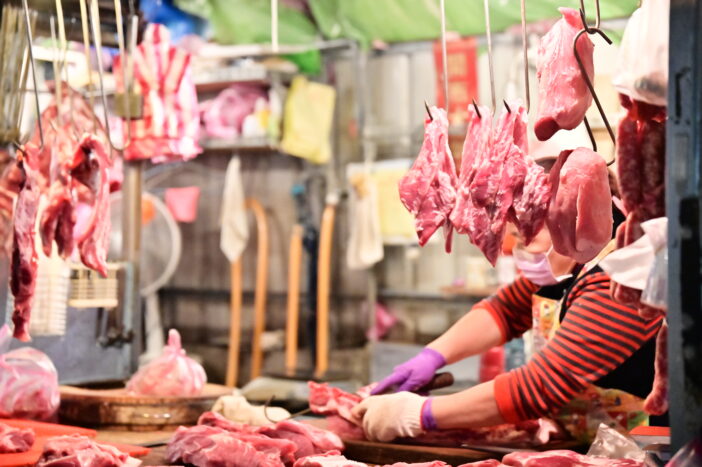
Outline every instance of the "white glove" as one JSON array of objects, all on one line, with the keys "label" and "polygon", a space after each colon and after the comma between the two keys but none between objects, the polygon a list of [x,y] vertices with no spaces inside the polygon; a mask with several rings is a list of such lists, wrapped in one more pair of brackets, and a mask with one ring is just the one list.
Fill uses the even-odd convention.
[{"label": "white glove", "polygon": [[365,399],[352,410],[352,415],[358,424],[362,426],[367,438],[374,441],[388,442],[400,437],[407,438],[416,437],[424,432],[422,428],[421,417],[422,408],[427,398],[408,392],[400,392],[393,394],[374,396]]}]

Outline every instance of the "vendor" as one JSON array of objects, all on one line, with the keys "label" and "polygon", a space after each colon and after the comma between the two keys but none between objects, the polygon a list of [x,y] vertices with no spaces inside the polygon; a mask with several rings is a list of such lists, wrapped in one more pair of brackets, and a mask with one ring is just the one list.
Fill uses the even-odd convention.
[{"label": "vendor", "polygon": [[[616,302],[610,297],[610,278],[596,265],[612,248],[611,244],[589,264],[581,265],[553,250],[548,231],[544,228],[533,242],[526,246],[516,230],[512,232],[516,239],[513,255],[521,275],[512,283],[500,289],[495,295],[480,302],[441,336],[432,342],[416,356],[398,367],[374,388],[374,395],[393,390],[397,393],[369,397],[355,408],[353,414],[371,440],[388,441],[401,437],[415,437],[429,430],[471,428],[516,422],[550,415],[592,386],[617,389],[644,399],[651,390],[654,374],[655,338],[662,319],[643,320],[636,309]],[[437,370],[444,366],[484,352],[515,338],[532,328],[533,310],[544,310],[551,306],[556,326],[528,363],[494,379],[457,393],[429,398],[411,393],[430,382]],[[615,229],[625,218],[615,208]],[[541,162],[549,169],[551,162]]]}]

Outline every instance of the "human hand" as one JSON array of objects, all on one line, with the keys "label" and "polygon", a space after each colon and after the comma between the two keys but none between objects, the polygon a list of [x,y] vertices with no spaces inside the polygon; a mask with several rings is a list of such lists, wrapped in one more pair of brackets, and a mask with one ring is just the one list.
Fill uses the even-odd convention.
[{"label": "human hand", "polygon": [[[373,441],[388,442],[398,438],[412,438],[416,437],[424,432],[423,424],[425,403],[431,399],[409,392],[399,392],[399,393],[369,397],[364,400],[352,410],[352,415],[356,423],[362,427],[367,438]],[[436,426],[432,416],[430,424]],[[431,415],[430,406],[428,404],[429,415]]]},{"label": "human hand", "polygon": [[370,395],[376,395],[381,394],[394,387],[397,387],[397,391],[416,391],[429,383],[434,376],[437,370],[446,364],[446,360],[438,351],[428,348],[424,348],[419,354],[406,362],[394,368],[392,374],[387,377],[375,386]]}]

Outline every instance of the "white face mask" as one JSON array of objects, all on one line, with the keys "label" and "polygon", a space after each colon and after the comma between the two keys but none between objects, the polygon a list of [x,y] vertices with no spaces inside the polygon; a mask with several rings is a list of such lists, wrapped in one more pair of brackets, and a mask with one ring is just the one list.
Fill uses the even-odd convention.
[{"label": "white face mask", "polygon": [[516,266],[527,279],[540,286],[552,285],[558,283],[558,280],[554,274],[548,259],[548,255],[552,249],[545,253],[532,253],[520,248],[515,247],[512,252]]}]

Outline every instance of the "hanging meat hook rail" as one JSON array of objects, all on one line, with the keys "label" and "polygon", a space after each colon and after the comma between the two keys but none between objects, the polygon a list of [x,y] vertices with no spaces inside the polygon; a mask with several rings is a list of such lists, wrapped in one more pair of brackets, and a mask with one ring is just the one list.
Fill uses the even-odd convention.
[{"label": "hanging meat hook rail", "polygon": [[[28,44],[28,51],[30,66],[31,67],[35,101],[35,107],[37,118],[37,126],[39,131],[40,141],[40,145],[38,149],[41,153],[45,145],[43,128],[41,120],[41,111],[39,101],[35,62],[33,52],[33,37],[31,27],[33,21],[31,20],[27,0],[22,0],[25,22],[26,32]],[[25,143],[21,143],[17,141],[14,143],[20,151],[25,152],[22,148],[31,137],[30,135]]]},{"label": "hanging meat hook rail", "polygon": [[[575,37],[573,44],[573,52],[581,72],[583,78],[591,94],[612,141],[616,145],[616,138],[599,99],[594,88],[594,86],[580,57],[577,46],[578,41],[581,36],[586,33],[590,35],[599,34],[608,44],[612,44],[612,40],[599,28],[600,22],[600,8],[598,0],[595,1],[596,7],[596,21],[594,27],[587,24],[586,15],[584,8],[584,0],[581,0],[580,14],[583,28]],[[593,150],[597,150],[596,142],[587,118],[585,117],[584,122],[593,146]],[[608,166],[612,165],[616,160],[613,156],[613,159],[607,163]]]},{"label": "hanging meat hook rail", "polygon": [[448,116],[450,106],[449,105],[449,82],[447,58],[446,28],[446,21],[445,0],[440,0],[441,34],[442,63],[443,87],[445,108]]},{"label": "hanging meat hook rail", "polygon": [[484,12],[486,31],[486,35],[488,51],[489,69],[490,82],[491,98],[493,114],[495,113],[496,109],[496,103],[495,86],[494,73],[493,60],[492,49],[491,28],[490,23],[489,4],[489,0],[484,0]]},{"label": "hanging meat hook rail", "polygon": [[526,17],[526,0],[521,0],[521,20],[523,53],[524,71],[525,100],[526,108],[526,112],[528,115],[530,108],[530,99],[529,76],[528,47],[527,40]]}]

